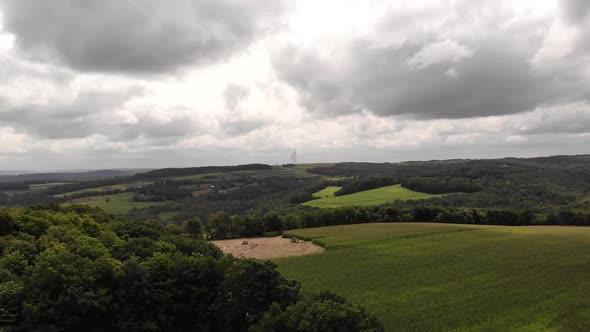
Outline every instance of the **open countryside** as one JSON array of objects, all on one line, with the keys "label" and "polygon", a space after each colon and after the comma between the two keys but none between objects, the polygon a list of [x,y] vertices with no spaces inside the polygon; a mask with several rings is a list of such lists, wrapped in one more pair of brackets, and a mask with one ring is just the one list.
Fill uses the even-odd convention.
[{"label": "open countryside", "polygon": [[79,1],[0,0],[0,332],[40,331],[261,332],[579,332],[590,332],[590,0],[511,1],[293,0],[141,0]]},{"label": "open countryside", "polygon": [[120,194],[108,195],[94,196],[75,199],[70,203],[66,203],[65,205],[73,204],[78,205],[86,205],[100,208],[108,213],[117,214],[124,214],[135,208],[140,209],[160,205],[164,202],[137,202],[133,201],[134,193],[122,193]]},{"label": "open countryside", "polygon": [[370,206],[391,203],[397,200],[415,200],[426,199],[436,197],[442,197],[443,195],[436,195],[418,192],[404,188],[400,185],[393,185],[346,195],[338,196],[334,196],[337,187],[329,187],[313,194],[316,197],[323,197],[303,203],[303,205],[312,207],[329,208],[333,208],[347,206]]},{"label": "open countryside", "polygon": [[297,230],[290,233],[307,238],[321,240],[328,250],[320,255],[276,259],[279,269],[287,276],[301,281],[305,293],[328,289],[366,307],[370,313],[377,315],[387,331],[487,330],[492,331],[522,330],[527,331],[587,331],[590,327],[590,258],[587,254],[590,250],[590,228],[526,226],[522,227],[400,223],[394,224],[368,224],[326,227]]},{"label": "open countryside", "polygon": [[312,194],[313,197],[319,198],[323,198],[334,197],[335,192],[336,192],[343,188],[336,186],[329,186],[319,191]]}]

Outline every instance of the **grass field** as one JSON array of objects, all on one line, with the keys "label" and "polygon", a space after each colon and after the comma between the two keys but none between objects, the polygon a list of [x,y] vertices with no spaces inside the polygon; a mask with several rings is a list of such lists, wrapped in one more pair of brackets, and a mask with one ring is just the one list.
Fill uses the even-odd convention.
[{"label": "grass field", "polygon": [[70,184],[70,182],[50,182],[52,183],[47,183],[39,184],[29,185],[29,190],[34,191],[38,191],[47,189],[52,187]]},{"label": "grass field", "polygon": [[425,199],[443,196],[441,195],[434,195],[417,192],[401,187],[401,185],[393,185],[347,195],[323,198],[309,201],[301,204],[309,206],[324,208],[333,208],[345,206],[367,206],[391,203],[396,200],[410,200]]},{"label": "grass field", "polygon": [[118,184],[110,186],[106,186],[90,188],[74,191],[56,195],[54,197],[62,198],[68,196],[84,193],[99,193],[116,190],[125,190],[135,186],[139,187],[148,185],[154,182],[134,182],[132,183],[126,183]]},{"label": "grass field", "polygon": [[394,224],[367,224],[326,227],[292,231],[301,236],[318,238],[327,245],[327,252],[320,255],[275,259],[281,271],[287,276],[301,281],[305,293],[328,289],[366,307],[368,311],[378,316],[387,331],[437,331],[446,330],[513,331],[586,331],[590,329],[590,228],[577,227],[543,226],[520,227],[398,223]]},{"label": "grass field", "polygon": [[341,189],[342,187],[333,186],[329,186],[319,191],[314,193],[312,196],[314,197],[323,198],[334,197],[334,193]]},{"label": "grass field", "polygon": [[[94,207],[98,207],[104,210],[105,212],[115,214],[124,214],[128,212],[134,208],[142,208],[159,205],[163,204],[163,202],[133,202],[130,200],[134,197],[134,193],[120,193],[122,194],[110,195],[94,196],[86,198],[84,202],[80,202],[79,204],[85,204]],[[109,200],[107,203],[107,199]]]}]

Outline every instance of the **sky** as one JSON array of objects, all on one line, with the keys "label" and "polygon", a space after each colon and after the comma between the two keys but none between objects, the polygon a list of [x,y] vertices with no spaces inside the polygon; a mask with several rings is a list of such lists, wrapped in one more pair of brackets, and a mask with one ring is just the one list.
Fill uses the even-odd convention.
[{"label": "sky", "polygon": [[299,162],[371,161],[376,162],[464,158],[524,157],[590,153],[590,0],[442,0],[438,1],[280,0],[0,0],[0,169],[25,169],[30,170],[180,167],[255,163],[281,164],[290,162],[290,154],[297,148]]}]

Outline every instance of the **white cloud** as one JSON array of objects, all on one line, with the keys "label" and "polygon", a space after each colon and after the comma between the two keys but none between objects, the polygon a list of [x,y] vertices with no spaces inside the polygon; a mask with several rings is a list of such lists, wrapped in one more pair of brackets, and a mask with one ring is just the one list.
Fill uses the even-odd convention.
[{"label": "white cloud", "polygon": [[27,152],[26,145],[27,136],[19,134],[12,128],[8,127],[0,127],[0,142],[2,142],[0,145],[0,155],[20,154]]}]

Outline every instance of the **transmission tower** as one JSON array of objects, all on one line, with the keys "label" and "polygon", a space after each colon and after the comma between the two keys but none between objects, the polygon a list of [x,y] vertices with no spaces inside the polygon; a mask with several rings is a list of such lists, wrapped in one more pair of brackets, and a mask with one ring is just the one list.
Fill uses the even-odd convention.
[{"label": "transmission tower", "polygon": [[291,162],[293,165],[297,165],[297,154],[296,147],[294,151],[291,155]]}]

